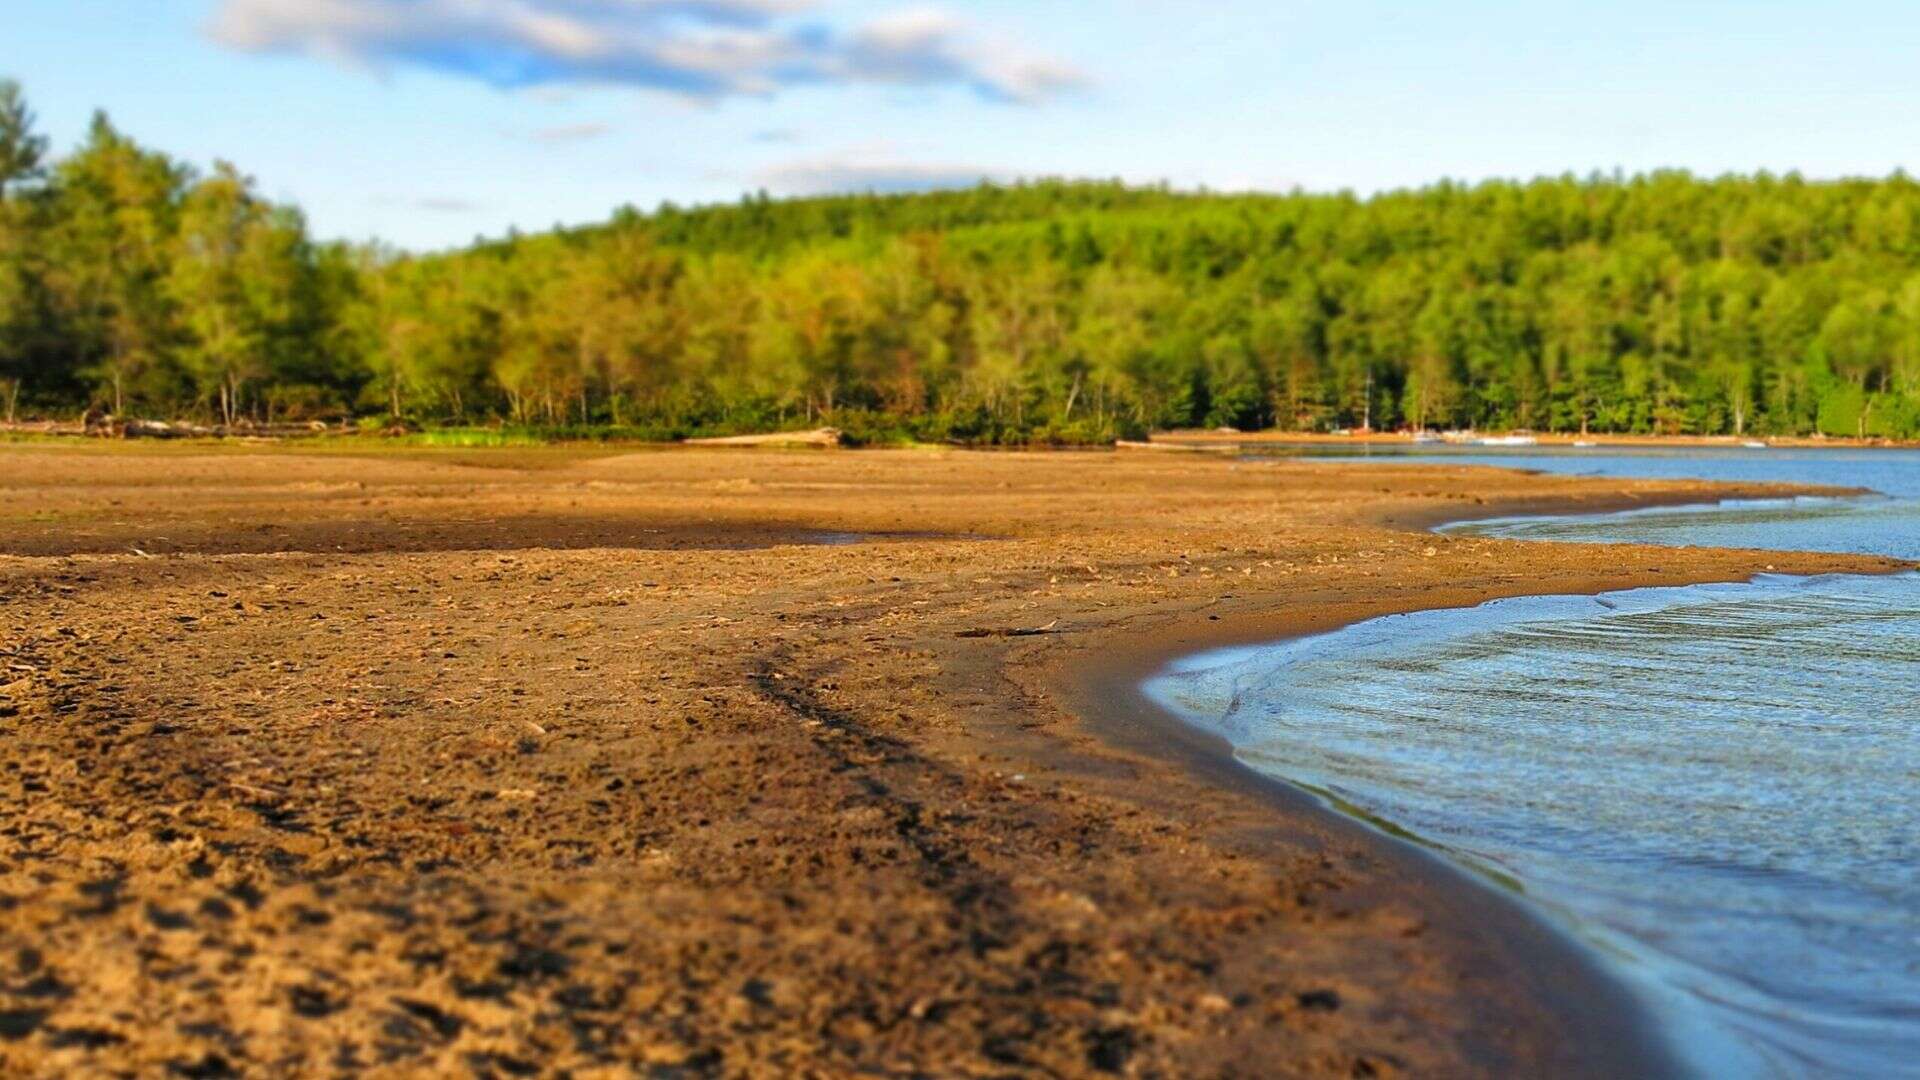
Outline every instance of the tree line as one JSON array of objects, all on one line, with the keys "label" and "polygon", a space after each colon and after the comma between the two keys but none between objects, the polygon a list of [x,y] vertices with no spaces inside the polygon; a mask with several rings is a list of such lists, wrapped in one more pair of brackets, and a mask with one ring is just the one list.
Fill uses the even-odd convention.
[{"label": "tree line", "polygon": [[16,85],[0,82],[0,405],[8,418],[84,411],[249,422],[369,417],[452,424],[499,423],[662,436],[832,423],[856,433],[976,442],[1097,441],[1158,427],[1521,429],[1564,431],[1920,437],[1920,185],[1907,177],[1819,182],[1786,176],[1599,175],[1434,186],[1382,194],[1219,195],[1099,182],[1046,181],[923,194],[774,200],[757,193],[733,205],[617,211],[606,224],[484,241],[438,254],[314,240],[297,208],[272,203],[232,164],[200,171],[137,143],[98,114],[78,147],[54,159]]}]

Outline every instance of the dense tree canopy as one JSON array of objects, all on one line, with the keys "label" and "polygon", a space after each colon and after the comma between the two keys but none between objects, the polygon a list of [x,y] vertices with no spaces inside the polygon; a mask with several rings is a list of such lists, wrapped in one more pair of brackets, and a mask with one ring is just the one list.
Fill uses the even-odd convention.
[{"label": "dense tree canopy", "polygon": [[920,195],[839,197],[619,212],[606,225],[497,240],[430,256],[312,241],[297,210],[270,203],[230,164],[202,173],[137,144],[99,115],[79,148],[52,162],[16,87],[0,83],[0,405],[8,414],[104,407],[117,413],[194,415],[227,420],[389,415],[431,421],[617,426],[659,434],[817,423],[959,440],[1096,439],[1162,425],[1320,430],[1358,425],[1739,434],[1920,435],[1920,185],[1905,177],[1813,183],[1792,175],[1702,179],[1681,172],[1437,186],[1379,195],[1210,195],[1100,183],[1045,182]]}]

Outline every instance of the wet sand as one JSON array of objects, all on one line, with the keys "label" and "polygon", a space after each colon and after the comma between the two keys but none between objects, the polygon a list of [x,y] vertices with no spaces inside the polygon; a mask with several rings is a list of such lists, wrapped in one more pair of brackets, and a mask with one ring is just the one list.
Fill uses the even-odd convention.
[{"label": "wet sand", "polygon": [[1598,1075],[1663,1068],[1632,1005],[1530,915],[1431,860],[1232,766],[1216,745],[1149,709],[1132,689],[1142,671],[1193,647],[1305,633],[1380,613],[1510,596],[1891,566],[1881,559],[1444,539],[1409,530],[1438,518],[1785,493],[1770,489],[1545,477],[1435,464],[1241,463],[1210,455],[691,451],[336,452],[19,444],[0,454],[0,1072],[668,1074]]}]

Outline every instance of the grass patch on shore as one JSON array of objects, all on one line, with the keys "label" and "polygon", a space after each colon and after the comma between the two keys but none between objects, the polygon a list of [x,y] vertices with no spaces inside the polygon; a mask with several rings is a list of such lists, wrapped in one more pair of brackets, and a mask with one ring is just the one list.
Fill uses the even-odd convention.
[{"label": "grass patch on shore", "polygon": [[455,428],[426,431],[384,438],[393,445],[438,448],[519,448],[543,446],[562,440],[545,437],[530,431],[475,428]]}]

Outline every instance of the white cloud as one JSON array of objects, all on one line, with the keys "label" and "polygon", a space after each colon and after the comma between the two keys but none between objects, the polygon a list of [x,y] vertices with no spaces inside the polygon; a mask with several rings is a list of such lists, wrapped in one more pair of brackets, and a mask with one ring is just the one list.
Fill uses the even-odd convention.
[{"label": "white cloud", "polygon": [[404,196],[382,195],[371,199],[373,205],[390,208],[397,208],[441,214],[466,215],[476,213],[484,209],[481,204],[464,198],[447,196]]},{"label": "white cloud", "polygon": [[802,0],[222,0],[208,28],[212,38],[230,48],[257,53],[297,53],[378,68],[412,65],[506,88],[588,84],[626,85],[704,99],[746,94],[763,95],[796,85],[866,83],[968,87],[989,99],[1031,104],[1080,84],[1084,78],[1069,65],[978,34],[962,19],[941,9],[921,8],[886,16],[848,34],[799,17],[812,8]]},{"label": "white cloud", "polygon": [[754,183],[778,195],[816,195],[840,193],[870,193],[887,194],[973,187],[983,182],[1010,183],[1019,177],[1010,170],[972,165],[911,162],[859,155],[787,162],[765,168],[753,174]]},{"label": "white cloud", "polygon": [[915,8],[880,17],[857,32],[848,55],[854,68],[867,78],[912,83],[953,81],[969,84],[985,96],[1030,103],[1081,85],[1085,78],[1069,64],[1033,53],[1015,43],[978,36],[962,19],[941,8]]},{"label": "white cloud", "polygon": [[574,124],[559,125],[537,129],[530,133],[530,137],[533,141],[548,144],[560,144],[582,142],[600,138],[611,132],[612,128],[608,124],[596,122],[586,122]]}]

